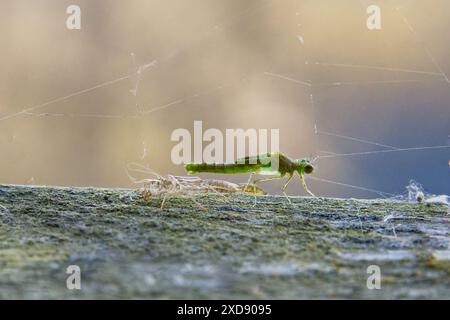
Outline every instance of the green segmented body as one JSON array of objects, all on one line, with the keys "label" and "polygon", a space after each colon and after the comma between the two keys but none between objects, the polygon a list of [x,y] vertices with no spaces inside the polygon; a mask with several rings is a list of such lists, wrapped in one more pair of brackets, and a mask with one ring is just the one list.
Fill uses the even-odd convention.
[{"label": "green segmented body", "polygon": [[202,173],[200,172],[223,174],[227,174],[246,173],[257,172],[261,170],[261,166],[257,165],[247,164],[239,165],[235,163],[226,164],[220,163],[202,163],[198,164],[190,163],[185,167],[189,174]]},{"label": "green segmented body", "polygon": [[[266,154],[239,159],[233,163],[201,163],[197,164],[193,163],[188,163],[185,167],[188,173],[192,174],[204,172],[209,173],[234,174],[245,173],[255,173],[276,175],[279,174],[283,175],[287,173],[293,173],[297,168],[295,162],[281,153],[268,153]],[[274,162],[274,161],[278,161],[278,165]]]}]

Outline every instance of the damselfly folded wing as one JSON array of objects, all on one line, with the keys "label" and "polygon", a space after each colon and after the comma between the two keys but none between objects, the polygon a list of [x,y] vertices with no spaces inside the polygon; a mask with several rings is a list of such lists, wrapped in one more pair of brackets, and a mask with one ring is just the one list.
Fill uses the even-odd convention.
[{"label": "damselfly folded wing", "polygon": [[280,175],[279,167],[280,159],[284,156],[278,152],[272,153],[267,153],[255,156],[249,156],[242,158],[238,159],[235,163],[237,167],[253,168],[252,172],[257,173],[263,175],[276,175],[276,176]]}]

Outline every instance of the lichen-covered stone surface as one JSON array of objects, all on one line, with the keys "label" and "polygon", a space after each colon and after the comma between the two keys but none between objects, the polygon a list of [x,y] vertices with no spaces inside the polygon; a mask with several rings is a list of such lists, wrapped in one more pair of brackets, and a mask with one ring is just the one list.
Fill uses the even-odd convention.
[{"label": "lichen-covered stone surface", "polygon": [[[161,200],[157,198],[145,202],[138,191],[113,189],[0,186],[0,298],[62,298],[66,299],[121,298],[201,298],[205,299],[228,298],[285,298],[289,299],[306,298],[427,298],[450,299],[450,223],[447,206],[414,204],[389,200],[368,200],[308,198],[291,198],[291,204],[284,197],[258,196],[256,206],[251,195],[198,194],[195,198],[196,203],[187,197],[169,198],[164,209],[160,209]],[[68,290],[66,286],[66,267],[77,264],[81,269],[81,290]],[[381,269],[381,290],[367,289],[367,268],[375,264]]]}]

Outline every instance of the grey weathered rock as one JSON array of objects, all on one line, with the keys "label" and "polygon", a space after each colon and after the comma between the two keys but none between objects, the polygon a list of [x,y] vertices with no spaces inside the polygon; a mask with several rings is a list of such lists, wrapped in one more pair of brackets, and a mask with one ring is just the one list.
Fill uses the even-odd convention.
[{"label": "grey weathered rock", "polygon": [[[187,198],[179,197],[169,199],[164,210],[159,209],[160,199],[143,200],[138,191],[113,189],[0,186],[0,298],[387,298],[450,298],[450,248],[448,207],[443,205],[412,204],[399,201],[307,198],[291,198],[292,205],[282,196],[259,196],[255,205],[252,195],[235,195],[200,194],[194,197],[206,210]],[[82,290],[66,289],[66,268],[70,265],[80,265]],[[377,265],[382,269],[381,290],[369,290],[366,285],[368,265]]]}]

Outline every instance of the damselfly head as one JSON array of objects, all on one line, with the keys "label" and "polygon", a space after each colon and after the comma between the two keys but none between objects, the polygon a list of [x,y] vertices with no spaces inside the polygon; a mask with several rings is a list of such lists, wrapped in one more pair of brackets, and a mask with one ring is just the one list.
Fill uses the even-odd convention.
[{"label": "damselfly head", "polygon": [[313,162],[308,159],[299,159],[295,161],[298,167],[299,174],[300,173],[312,174],[314,170],[314,167],[312,163]]}]

